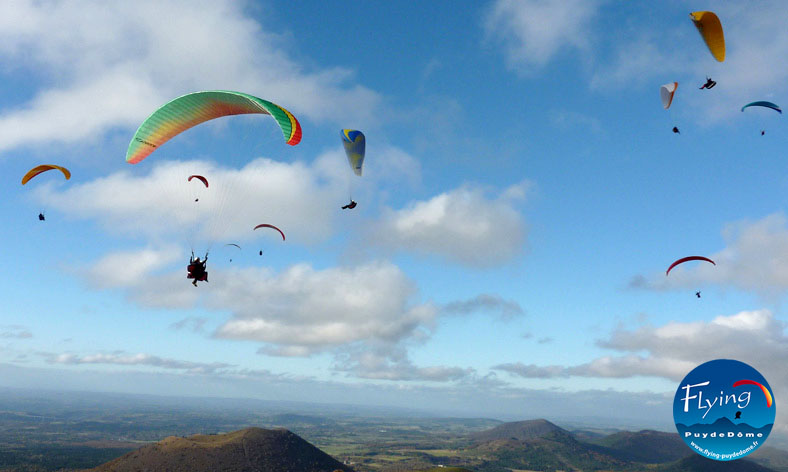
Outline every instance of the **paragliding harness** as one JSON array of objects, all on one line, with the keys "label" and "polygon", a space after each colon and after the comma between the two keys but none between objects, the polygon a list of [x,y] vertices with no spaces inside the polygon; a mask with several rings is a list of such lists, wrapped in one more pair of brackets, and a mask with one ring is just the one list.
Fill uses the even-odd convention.
[{"label": "paragliding harness", "polygon": [[703,89],[709,89],[713,88],[716,84],[716,81],[713,80],[709,77],[707,77],[707,79],[706,83],[702,86],[700,87],[701,91]]},{"label": "paragliding harness", "polygon": [[39,213],[38,217],[39,221],[45,221],[45,216],[43,212],[42,212],[40,213]]},{"label": "paragliding harness", "polygon": [[186,278],[193,279],[192,285],[197,286],[197,281],[201,281],[208,282],[208,274],[206,270],[206,266],[208,255],[207,251],[205,257],[202,261],[198,258],[200,257],[194,258],[194,253],[192,250],[192,255],[190,261],[190,263],[187,267],[188,274]]},{"label": "paragliding harness", "polygon": [[350,203],[341,207],[343,210],[346,209],[352,209],[356,207],[358,203],[351,199]]}]

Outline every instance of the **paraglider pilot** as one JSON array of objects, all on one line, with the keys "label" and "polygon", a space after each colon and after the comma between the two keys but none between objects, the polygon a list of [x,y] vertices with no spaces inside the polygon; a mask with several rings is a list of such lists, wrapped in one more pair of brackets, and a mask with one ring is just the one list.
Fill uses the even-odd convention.
[{"label": "paraglider pilot", "polygon": [[698,291],[696,292],[695,293],[695,294],[697,298],[701,298],[701,293],[702,292]]},{"label": "paraglider pilot", "polygon": [[343,209],[352,209],[356,207],[358,203],[351,199],[350,203],[341,207]]},{"label": "paraglider pilot", "polygon": [[193,279],[192,285],[197,286],[197,281],[203,281],[208,282],[208,275],[206,269],[207,259],[208,255],[206,252],[205,258],[201,261],[199,257],[194,257],[193,251],[192,254],[189,265],[187,267],[188,275],[187,273],[187,278]]},{"label": "paraglider pilot", "polygon": [[716,81],[713,80],[709,77],[707,77],[707,79],[706,83],[702,86],[701,85],[700,89],[709,89],[713,88],[716,84]]},{"label": "paraglider pilot", "polygon": [[45,217],[43,213],[39,213],[38,218],[41,221],[45,221]]},{"label": "paraglider pilot", "polygon": [[673,127],[672,129],[673,133],[680,134],[680,132],[678,128],[677,127]]}]

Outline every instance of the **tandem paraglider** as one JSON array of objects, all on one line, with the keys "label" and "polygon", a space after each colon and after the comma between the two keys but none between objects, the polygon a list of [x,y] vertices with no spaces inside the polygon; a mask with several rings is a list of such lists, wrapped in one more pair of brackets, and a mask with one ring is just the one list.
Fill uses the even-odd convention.
[{"label": "tandem paraglider", "polygon": [[208,253],[206,253],[205,257],[202,261],[197,255],[196,259],[193,252],[189,264],[187,267],[187,278],[193,279],[192,284],[196,287],[198,281],[208,282],[208,275],[206,266],[208,257]]}]

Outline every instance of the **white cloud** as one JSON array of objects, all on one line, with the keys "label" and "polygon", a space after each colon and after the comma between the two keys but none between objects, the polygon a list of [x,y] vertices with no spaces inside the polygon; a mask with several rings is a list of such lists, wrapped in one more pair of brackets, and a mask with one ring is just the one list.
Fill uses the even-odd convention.
[{"label": "white cloud", "polygon": [[180,254],[178,250],[173,248],[159,250],[150,248],[140,250],[112,252],[106,255],[87,269],[87,278],[100,288],[110,288],[125,287],[133,285],[154,271],[170,264],[175,261]]},{"label": "white cloud", "polygon": [[[156,237],[187,234],[196,239],[242,241],[269,237],[264,233],[251,231],[255,224],[273,222],[285,232],[289,241],[312,242],[327,238],[332,233],[332,223],[337,214],[336,207],[346,199],[341,183],[328,178],[319,170],[325,167],[320,158],[312,167],[299,162],[287,163],[257,158],[240,169],[233,169],[202,161],[167,161],[154,164],[147,175],[134,175],[130,172],[118,172],[87,183],[71,185],[63,189],[44,184],[36,189],[36,196],[50,208],[56,208],[66,214],[98,220],[110,231],[133,236]],[[210,181],[210,189],[203,189],[200,183],[188,182],[187,177],[195,173],[205,175]]]},{"label": "white cloud", "polygon": [[[788,14],[781,1],[763,1],[755,9],[743,4],[730,3],[716,5],[715,10],[721,21],[726,41],[726,59],[721,65],[711,55],[687,15],[667,31],[661,21],[653,24],[639,22],[635,25],[612,26],[610,38],[628,37],[627,41],[615,41],[613,56],[607,63],[603,57],[594,58],[596,65],[591,83],[595,88],[643,87],[675,80],[680,81],[679,94],[673,108],[674,113],[692,113],[697,121],[707,124],[734,117],[741,119],[740,107],[747,103],[785,93],[788,79],[788,66],[782,59],[788,55],[788,31],[783,27],[788,20]],[[706,75],[711,75],[719,83],[711,94],[688,93],[702,84]]]},{"label": "white cloud", "polygon": [[358,378],[395,381],[421,381],[444,382],[458,381],[471,378],[475,373],[475,369],[469,368],[438,366],[418,367],[411,362],[404,347],[400,346],[393,347],[386,345],[366,346],[362,349],[349,349],[337,356],[337,360],[334,369],[351,373]]},{"label": "white cloud", "polygon": [[441,194],[426,201],[418,201],[401,210],[386,210],[382,217],[370,230],[370,235],[365,239],[369,245],[395,250],[413,251],[424,254],[437,255],[445,259],[475,267],[488,267],[506,263],[522,253],[526,237],[525,221],[515,205],[524,197],[529,184],[524,182],[503,190],[497,198],[490,198],[481,187],[466,186]]},{"label": "white cloud", "polygon": [[149,366],[167,369],[181,370],[190,373],[210,374],[225,370],[234,366],[224,363],[200,363],[170,359],[143,353],[134,354],[116,353],[101,353],[82,356],[70,353],[45,355],[48,363],[73,365],[86,364],[103,364],[129,366]]},{"label": "white cloud", "polygon": [[679,288],[695,287],[699,284],[708,283],[733,287],[771,297],[784,295],[788,289],[788,221],[783,214],[773,214],[756,221],[743,221],[727,225],[722,232],[727,245],[723,250],[705,256],[715,261],[716,266],[704,262],[693,265],[686,264],[673,268],[668,278],[661,272],[648,277],[641,275],[634,276],[630,282],[630,287],[660,290]]},{"label": "white cloud", "polygon": [[0,325],[0,338],[15,339],[29,339],[33,337],[32,332],[24,326],[18,325]]},{"label": "white cloud", "polygon": [[490,294],[481,294],[471,299],[460,301],[456,301],[448,303],[441,308],[444,314],[453,314],[464,315],[476,312],[484,312],[486,313],[497,312],[502,319],[509,319],[516,316],[520,316],[525,313],[519,303],[511,300],[504,300],[500,295]]},{"label": "white cloud", "polygon": [[568,0],[560,1],[538,0],[498,0],[487,15],[484,26],[488,35],[501,41],[504,45],[507,61],[510,66],[524,72],[531,72],[549,62],[556,54],[566,49],[573,49],[583,52],[591,47],[591,23],[596,15],[601,3],[594,0]]},{"label": "white cloud", "polygon": [[306,264],[296,265],[277,275],[264,270],[251,269],[239,271],[223,279],[212,293],[210,304],[216,308],[229,309],[235,316],[216,330],[215,337],[248,340],[263,342],[272,346],[265,352],[283,355],[303,355],[360,341],[379,341],[393,345],[432,324],[438,312],[431,304],[414,304],[410,301],[416,294],[416,287],[397,267],[387,263],[370,263],[359,267],[317,270]]},{"label": "white cloud", "polygon": [[[292,60],[288,43],[246,15],[244,2],[197,0],[118,2],[60,1],[38,2],[28,0],[6,5],[0,23],[0,56],[6,64],[15,64],[15,73],[28,65],[39,73],[45,88],[30,100],[0,113],[0,151],[37,142],[76,142],[97,136],[116,126],[133,128],[161,104],[179,95],[197,90],[214,89],[243,90],[281,104],[296,114],[316,120],[336,120],[373,121],[380,97],[368,89],[351,83],[353,72],[341,69],[307,71]],[[354,103],[354,107],[342,107],[346,103]]]},{"label": "white cloud", "polygon": [[208,318],[200,317],[189,316],[181,320],[170,325],[170,328],[177,330],[181,330],[186,329],[190,330],[196,333],[203,332],[205,324],[209,321]]},{"label": "white cloud", "polygon": [[[717,317],[709,322],[673,322],[657,327],[646,325],[635,330],[615,329],[607,339],[596,342],[601,347],[631,354],[620,356],[604,356],[587,363],[571,367],[526,365],[521,363],[502,364],[494,367],[523,377],[557,377],[580,376],[584,377],[621,378],[640,376],[661,377],[677,381],[684,377],[692,368],[712,358],[734,358],[758,367],[769,378],[768,372],[777,373],[788,359],[788,336],[784,334],[785,324],[767,310],[741,312],[733,315]],[[773,377],[783,382],[788,388],[788,375],[781,372]],[[635,354],[646,351],[647,356]]]},{"label": "white cloud", "polygon": [[[742,312],[726,316],[719,316],[708,322],[671,322],[662,326],[645,325],[633,330],[618,328],[606,339],[596,342],[601,347],[621,352],[621,356],[605,356],[577,366],[540,366],[511,363],[494,366],[493,369],[503,370],[517,376],[528,378],[551,378],[572,376],[606,378],[625,378],[643,376],[660,377],[678,382],[695,367],[710,360],[721,358],[735,359],[753,366],[767,379],[776,397],[780,396],[781,392],[788,392],[788,371],[784,368],[788,360],[788,336],[785,331],[786,323],[778,319],[768,309]],[[784,424],[783,413],[778,412],[777,424]],[[784,426],[783,433],[788,431]]]}]

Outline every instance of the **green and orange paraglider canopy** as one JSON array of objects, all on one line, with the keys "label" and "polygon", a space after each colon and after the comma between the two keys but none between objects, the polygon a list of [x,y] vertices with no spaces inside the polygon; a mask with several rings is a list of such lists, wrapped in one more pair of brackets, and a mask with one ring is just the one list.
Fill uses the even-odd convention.
[{"label": "green and orange paraglider canopy", "polygon": [[148,117],[140,126],[133,137],[127,150],[126,161],[132,164],[139,163],[158,148],[162,144],[182,132],[206,121],[226,116],[244,114],[267,114],[272,116],[280,126],[287,144],[296,145],[301,141],[302,131],[299,122],[289,111],[271,102],[242,92],[226,91],[200,91],[181,96],[165,104]]}]

